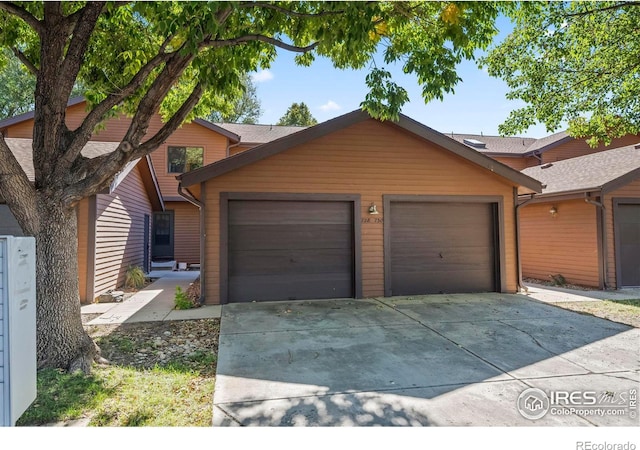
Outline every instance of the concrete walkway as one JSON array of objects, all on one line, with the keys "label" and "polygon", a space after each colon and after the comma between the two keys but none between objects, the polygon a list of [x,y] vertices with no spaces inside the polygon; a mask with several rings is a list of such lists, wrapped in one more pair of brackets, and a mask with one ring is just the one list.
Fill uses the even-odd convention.
[{"label": "concrete walkway", "polygon": [[86,305],[81,308],[82,314],[90,314],[101,313],[101,315],[86,324],[91,325],[102,325],[169,320],[182,320],[212,318],[219,318],[221,313],[221,307],[216,305],[200,307],[188,310],[174,310],[174,301],[176,286],[180,286],[185,291],[200,273],[196,271],[154,271],[150,276],[158,279],[126,300],[120,303],[99,303]]},{"label": "concrete walkway", "polygon": [[529,283],[525,283],[529,291],[521,293],[528,297],[546,303],[579,302],[589,302],[607,300],[621,300],[640,299],[640,288],[630,288],[618,290],[583,290],[569,289]]}]

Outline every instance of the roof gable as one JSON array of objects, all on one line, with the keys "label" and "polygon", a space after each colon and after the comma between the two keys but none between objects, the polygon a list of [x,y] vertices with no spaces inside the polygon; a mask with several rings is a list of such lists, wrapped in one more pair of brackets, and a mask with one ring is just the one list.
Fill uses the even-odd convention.
[{"label": "roof gable", "polygon": [[[193,171],[181,175],[177,177],[183,186],[191,186],[261,160],[363,121],[371,119],[370,115],[363,111],[357,110],[268,143],[256,147]],[[400,115],[398,122],[388,122],[420,138],[427,140],[475,164],[499,175],[534,192],[541,192],[541,186],[539,182],[509,167],[406,116]]]},{"label": "roof gable", "polygon": [[[164,206],[157,181],[156,176],[150,157],[148,155],[130,162],[115,176],[109,188],[102,193],[112,193],[131,171],[134,167],[139,166],[142,173],[146,191],[154,208],[158,210],[164,210]],[[21,138],[5,138],[5,141],[25,173],[30,182],[35,182],[35,177],[32,153],[32,140]],[[94,158],[115,151],[119,144],[118,142],[111,142],[89,141],[82,150],[81,154],[85,157],[90,158]]]},{"label": "roof gable", "polygon": [[523,173],[541,181],[544,187],[541,196],[564,194],[571,192],[586,192],[612,189],[619,186],[621,182],[630,181],[640,176],[640,146],[635,144],[627,146],[551,163],[524,169]]}]

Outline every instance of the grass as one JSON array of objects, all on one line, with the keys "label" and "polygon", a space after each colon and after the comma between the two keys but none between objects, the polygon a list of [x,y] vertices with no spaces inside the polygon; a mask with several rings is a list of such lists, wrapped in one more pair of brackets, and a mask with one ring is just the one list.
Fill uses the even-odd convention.
[{"label": "grass", "polygon": [[[51,369],[39,370],[37,377],[38,397],[18,421],[18,426],[35,426],[81,419],[87,420],[89,426],[131,427],[150,426],[179,427],[212,426],[212,404],[217,356],[217,347],[204,347],[193,352],[174,356],[160,364],[141,363],[136,359],[141,346],[150,346],[160,331],[147,325],[146,328],[137,328],[137,335],[121,329],[97,338],[97,342],[114,357],[110,365],[94,365],[91,375],[73,374]],[[187,320],[174,326],[188,327]],[[184,328],[184,334],[193,333],[192,329]]]},{"label": "grass", "polygon": [[612,301],[612,300],[580,302],[567,302],[557,303],[554,305],[578,312],[587,313],[602,318],[640,328],[640,299],[634,299],[630,300],[620,300]]}]

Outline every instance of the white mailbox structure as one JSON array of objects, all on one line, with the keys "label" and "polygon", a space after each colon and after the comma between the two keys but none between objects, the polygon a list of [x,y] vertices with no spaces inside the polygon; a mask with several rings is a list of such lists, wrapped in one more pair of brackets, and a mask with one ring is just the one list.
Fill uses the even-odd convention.
[{"label": "white mailbox structure", "polygon": [[17,420],[36,398],[36,337],[35,240],[31,237],[0,236],[0,426],[14,426]]}]

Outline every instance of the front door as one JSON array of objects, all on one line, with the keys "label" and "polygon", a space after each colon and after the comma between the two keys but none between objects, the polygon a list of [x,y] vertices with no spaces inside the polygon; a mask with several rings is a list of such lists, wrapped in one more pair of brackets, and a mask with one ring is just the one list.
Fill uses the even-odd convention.
[{"label": "front door", "polygon": [[174,210],[169,210],[164,212],[158,212],[154,213],[153,228],[153,243],[152,250],[153,260],[173,260],[174,256]]}]

